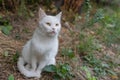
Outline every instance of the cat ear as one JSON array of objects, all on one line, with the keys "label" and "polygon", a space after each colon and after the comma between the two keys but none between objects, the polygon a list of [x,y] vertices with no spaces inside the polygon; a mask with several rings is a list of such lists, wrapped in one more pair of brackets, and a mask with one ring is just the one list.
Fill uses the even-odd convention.
[{"label": "cat ear", "polygon": [[46,13],[44,12],[45,11],[40,8],[39,11],[38,15],[39,13],[39,20],[43,19],[46,15]]},{"label": "cat ear", "polygon": [[57,14],[56,17],[57,19],[61,20],[62,12],[61,12]]}]

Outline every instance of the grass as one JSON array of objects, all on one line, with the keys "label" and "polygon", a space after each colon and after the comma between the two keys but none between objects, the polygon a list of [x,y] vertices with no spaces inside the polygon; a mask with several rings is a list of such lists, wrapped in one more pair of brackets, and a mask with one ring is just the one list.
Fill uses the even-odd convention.
[{"label": "grass", "polygon": [[89,54],[85,56],[83,57],[85,58],[83,58],[87,66],[92,67],[94,72],[95,72],[95,76],[98,76],[96,77],[100,76],[104,76],[108,74],[115,75],[117,74],[113,71],[113,66],[115,66],[115,65],[109,62],[104,62],[104,60],[97,59],[94,54]]},{"label": "grass", "polygon": [[86,72],[87,80],[97,80],[97,77],[93,76],[92,75],[88,68],[85,66],[83,66],[82,69]]},{"label": "grass", "polygon": [[[114,63],[114,58],[113,60],[112,56],[108,56],[111,58],[108,58],[104,57],[105,55],[102,54],[106,51],[100,51],[103,49],[102,45],[106,46],[106,48],[112,48],[113,52],[114,53],[118,55],[119,55],[120,47],[119,49],[120,44],[119,39],[120,41],[120,22],[119,24],[120,18],[120,11],[117,10],[115,11],[110,12],[109,9],[103,8],[99,8],[101,9],[97,9],[95,14],[93,15],[91,15],[89,12],[89,17],[90,15],[92,16],[88,18],[90,19],[89,20],[82,23],[83,27],[82,30],[80,29],[79,39],[79,43],[80,44],[76,45],[78,49],[77,54],[78,52],[83,59],[83,65],[88,66],[93,69],[94,74],[96,78],[100,79],[100,78],[105,76],[108,75],[112,75],[117,76],[118,74],[113,70],[119,66],[119,65]],[[104,56],[100,56],[102,57],[97,58],[98,53],[103,55]],[[88,32],[91,31],[93,32],[93,34],[90,33],[89,35],[86,31],[87,30]],[[117,43],[117,47],[112,46],[112,45],[116,45]],[[75,25],[78,27],[81,27],[77,25]],[[78,21],[77,24],[79,24]],[[103,59],[100,59],[101,58]]]},{"label": "grass", "polygon": [[14,80],[14,76],[11,74],[10,76],[9,74],[8,80]]},{"label": "grass", "polygon": [[62,80],[60,79],[65,80],[71,80],[73,78],[73,74],[72,74],[70,65],[65,63],[65,64],[60,63],[56,66],[52,65],[46,66],[43,70],[43,71],[51,73],[55,73],[53,75],[53,80]]},{"label": "grass", "polygon": [[70,58],[71,59],[75,57],[75,55],[73,51],[74,50],[67,48],[69,49],[65,48],[62,48],[61,56],[62,54],[62,56],[66,56]]},{"label": "grass", "polygon": [[[112,43],[115,44],[117,44],[118,43],[119,45],[119,40],[120,36],[119,38],[120,34],[120,29],[119,25],[120,27],[119,19],[120,19],[119,15],[120,13],[118,12],[112,12],[111,14],[107,12],[104,10],[104,15],[105,13],[104,18],[101,22],[101,26],[102,25],[99,31],[99,29],[98,28],[98,34],[101,36],[103,36],[104,41],[106,44],[110,46]],[[99,32],[101,30],[103,32]]]},{"label": "grass", "polygon": [[[78,28],[82,26],[79,25],[78,26],[80,19],[84,18],[77,15],[76,14],[75,19],[76,21],[74,23],[78,30],[80,30],[79,35],[76,40],[78,40],[78,44],[76,44],[77,50],[76,52],[79,54],[82,59],[83,63],[83,65],[88,66],[86,67],[92,68],[93,73],[94,71],[95,79],[93,76],[93,79],[92,78],[92,73],[91,76],[88,71],[87,77],[89,74],[91,78],[88,79],[88,80],[96,80],[109,75],[110,76],[115,75],[113,76],[117,76],[118,75],[116,71],[113,70],[119,66],[119,65],[114,63],[114,58],[113,60],[112,56],[107,57],[103,57],[108,55],[104,55],[105,51],[104,49],[103,51],[103,47],[104,45],[106,49],[112,47],[113,53],[115,54],[119,54],[120,48],[119,50],[120,42],[119,44],[120,34],[120,22],[119,24],[120,18],[120,14],[118,10],[116,11],[110,12],[104,8],[98,8],[94,14],[95,15],[91,15],[91,13],[89,13],[89,20],[82,23],[83,26],[82,27],[82,28]],[[71,48],[69,53],[69,50],[69,49],[63,49],[62,55],[66,55],[69,56],[69,54],[72,54],[73,47],[72,49]],[[117,47],[112,46],[112,45],[116,45],[114,44],[118,44]],[[76,35],[74,34],[70,37],[74,37]],[[103,56],[99,56],[99,58],[96,57],[101,54]],[[91,30],[94,33],[90,33]],[[114,55],[113,57],[115,58]]]},{"label": "grass", "polygon": [[16,52],[13,56],[13,62],[17,62],[18,58],[19,58],[19,54],[20,54],[17,50]]},{"label": "grass", "polygon": [[[67,30],[63,28],[63,31],[60,32],[63,33],[62,38],[63,42],[60,42],[60,51],[58,56],[57,57],[57,64],[55,67],[54,65],[46,66],[43,71],[46,72],[44,76],[42,76],[42,79],[47,80],[50,78],[52,80],[76,80],[81,79],[80,75],[76,75],[83,70],[82,75],[83,76],[85,76],[85,80],[99,80],[102,78],[106,77],[106,80],[110,80],[119,79],[119,64],[117,64],[113,61],[118,57],[114,57],[120,55],[120,41],[119,43],[120,37],[120,22],[119,24],[120,18],[120,14],[119,10],[116,11],[110,10],[106,8],[101,7],[92,12],[92,7],[90,3],[89,5],[89,0],[87,0],[88,2],[86,3],[87,7],[88,7],[86,11],[88,10],[87,14],[84,15],[86,16],[81,16],[77,14],[75,16],[75,21],[72,23],[73,27],[69,26],[72,28],[71,31]],[[1,56],[0,55],[0,59],[4,59],[7,61],[5,62],[1,62],[4,64],[10,61],[6,59],[8,59],[8,55],[12,55],[11,60],[16,63],[21,50],[21,47],[27,40],[22,37],[23,33],[28,34],[33,33],[28,30],[28,28],[24,28],[22,33],[17,34],[16,32],[16,38],[15,40],[10,36],[11,30],[14,30],[10,24],[9,21],[3,21],[4,25],[3,23],[4,28],[0,27],[2,32],[3,33],[7,35],[8,33],[10,39],[8,39],[8,40],[13,39],[14,41],[12,42],[12,47],[10,46],[9,45],[10,49],[5,48],[6,45],[10,44],[6,42],[6,44],[0,43],[1,48],[0,49],[1,50],[3,49],[4,54],[3,54],[5,58],[1,58]],[[19,74],[21,80],[25,78],[21,77],[16,69],[15,64],[6,64],[4,67],[10,66],[9,74],[13,74],[8,76],[8,80],[13,80],[17,78],[18,80],[18,76]],[[15,41],[20,42],[20,44],[16,44]],[[82,65],[83,69],[76,69],[81,67]],[[6,38],[4,39],[0,37],[0,39],[5,40],[7,40]],[[33,22],[29,23],[30,25],[35,21],[31,21]],[[2,75],[4,75],[8,74],[6,71],[6,73]],[[113,54],[109,53],[113,51]],[[60,60],[63,63],[59,63]],[[14,72],[12,71],[11,71],[13,68]],[[65,19],[65,21],[67,20],[69,19]],[[22,28],[22,26],[24,27],[25,26],[21,25]],[[29,36],[25,36],[23,37],[27,37]],[[11,65],[15,65],[11,67]],[[116,45],[116,47],[113,46]],[[50,75],[47,74],[51,73],[50,74]],[[9,27],[4,27],[7,26]]]},{"label": "grass", "polygon": [[5,35],[9,35],[11,31],[13,28],[13,26],[11,26],[9,20],[5,19],[4,20],[1,16],[0,18],[0,29]]},{"label": "grass", "polygon": [[[93,37],[91,36],[87,37],[87,35],[85,38],[85,35],[84,38],[82,38],[81,37],[83,37],[83,36],[84,35],[80,35],[80,37],[80,41],[81,41],[79,45],[78,44],[78,49],[80,53],[84,53],[87,52],[85,53],[91,52],[95,49],[95,45],[93,43]],[[81,40],[82,39],[84,40]]]}]

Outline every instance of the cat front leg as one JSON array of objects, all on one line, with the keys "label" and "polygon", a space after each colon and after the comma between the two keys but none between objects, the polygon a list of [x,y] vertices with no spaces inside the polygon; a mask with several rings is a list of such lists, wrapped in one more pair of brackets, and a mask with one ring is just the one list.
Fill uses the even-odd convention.
[{"label": "cat front leg", "polygon": [[43,68],[46,66],[47,62],[47,60],[41,60],[39,63],[38,67],[36,71],[38,72],[36,73],[41,73]]},{"label": "cat front leg", "polygon": [[37,60],[34,55],[33,57],[32,55],[31,64],[31,68],[32,66],[31,71],[35,71],[37,67]]},{"label": "cat front leg", "polygon": [[48,58],[47,66],[48,65],[56,65],[56,59],[55,59],[58,49],[56,46],[54,47],[53,48],[48,54],[49,54],[47,58]]},{"label": "cat front leg", "polygon": [[34,77],[39,78],[41,77],[40,72],[39,72],[35,69],[37,69],[37,60],[35,56],[32,56],[31,61],[31,65],[32,69],[31,67],[31,73],[32,73]]},{"label": "cat front leg", "polygon": [[48,60],[48,64],[46,65],[56,65],[56,61],[55,58],[51,58]]}]

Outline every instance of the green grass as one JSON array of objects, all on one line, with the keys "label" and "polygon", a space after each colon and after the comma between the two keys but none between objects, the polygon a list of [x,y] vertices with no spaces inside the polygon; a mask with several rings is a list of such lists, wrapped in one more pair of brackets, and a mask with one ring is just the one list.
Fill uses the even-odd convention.
[{"label": "green grass", "polygon": [[85,54],[83,53],[87,54],[92,53],[96,50],[100,51],[98,50],[100,50],[100,46],[96,39],[95,40],[94,36],[86,34],[85,32],[81,32],[79,35],[79,38],[80,42],[77,46],[79,54]]},{"label": "green grass", "polygon": [[[99,23],[100,26],[97,28],[95,32],[96,32],[97,36],[101,37],[100,38],[100,41],[104,43],[106,46],[111,47],[116,50],[118,50],[115,52],[119,52],[120,51],[119,47],[120,41],[120,26],[119,28],[120,24],[120,21],[119,23],[120,19],[120,11],[116,10],[118,11],[114,11],[110,12],[105,9],[103,9],[104,11],[104,17]],[[117,43],[118,47],[113,47],[111,46],[115,44],[116,45]]]},{"label": "green grass", "polygon": [[10,76],[9,74],[8,80],[14,80],[14,76],[11,74]]},{"label": "green grass", "polygon": [[18,58],[20,53],[17,51],[16,52],[13,56],[13,62],[17,62]]},{"label": "green grass", "polygon": [[99,76],[104,76],[109,74],[112,75],[116,75],[116,74],[113,70],[113,68],[114,64],[107,61],[107,63],[105,60],[97,59],[95,55],[91,53],[92,54],[89,54],[83,57],[84,62],[85,64],[83,65],[86,65],[92,68],[93,68],[93,70],[95,73],[94,72],[95,76],[99,77],[97,76],[101,77]]},{"label": "green grass", "polygon": [[[95,77],[99,79],[101,77],[103,77],[107,75],[113,75],[117,76],[117,73],[113,70],[118,67],[118,64],[114,63],[114,59],[112,59],[110,55],[108,59],[108,56],[103,54],[104,50],[103,52],[100,52],[102,48],[101,44],[102,45],[105,46],[108,50],[108,48],[112,48],[113,52],[114,50],[116,55],[120,55],[119,53],[120,49],[120,9],[112,10],[107,9],[109,8],[104,8],[102,7],[95,10],[97,11],[93,14],[95,15],[91,15],[91,13],[89,13],[88,21],[84,21],[86,22],[82,23],[82,26],[83,24],[82,29],[80,29],[79,39],[79,43],[80,44],[76,45],[78,49],[77,53],[79,53],[83,61],[83,65],[84,65],[93,69],[93,70]],[[99,60],[96,56],[96,53],[100,53],[102,56],[101,60],[100,58]],[[93,31],[95,34],[87,34],[86,30],[88,30],[89,28],[89,31]],[[82,27],[76,24],[79,24],[80,23],[75,23],[76,27],[80,27]],[[117,47],[111,46],[113,45],[117,45]],[[89,71],[87,75],[87,77],[89,73],[90,76]],[[97,27],[96,25],[97,23]]]},{"label": "green grass", "polygon": [[12,29],[13,29],[13,26],[11,26],[9,20],[7,19],[3,19],[1,15],[0,20],[0,29],[2,32],[3,33],[6,35],[9,35],[10,34]]},{"label": "green grass", "polygon": [[93,76],[92,75],[88,68],[85,66],[82,67],[82,68],[86,73],[87,80],[98,80],[97,77]]},{"label": "green grass", "polygon": [[75,54],[72,49],[68,48],[62,48],[62,50],[61,55],[67,57],[69,57],[71,59],[75,57]]},{"label": "green grass", "polygon": [[70,65],[66,63],[64,64],[60,63],[56,66],[52,65],[46,66],[43,70],[43,71],[51,73],[53,73],[53,80],[71,80],[73,78],[73,74],[72,74]]}]

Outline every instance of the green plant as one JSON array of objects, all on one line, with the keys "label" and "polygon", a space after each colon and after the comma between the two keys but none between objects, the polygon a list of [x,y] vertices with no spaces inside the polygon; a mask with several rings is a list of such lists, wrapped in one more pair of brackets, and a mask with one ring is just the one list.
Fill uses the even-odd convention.
[{"label": "green plant", "polygon": [[21,16],[23,16],[26,20],[29,16],[28,10],[25,3],[27,1],[23,0],[22,0],[20,5],[19,6],[18,11],[18,15]]},{"label": "green plant", "polygon": [[13,61],[16,62],[17,62],[19,56],[19,52],[17,50],[16,52],[13,56]]},{"label": "green plant", "polygon": [[119,28],[120,24],[119,21],[120,17],[119,16],[119,12],[118,11],[110,13],[108,13],[106,9],[103,9],[104,14],[104,18],[99,22],[100,24],[98,25],[100,25],[98,29],[96,30],[97,32],[96,31],[97,35],[98,35],[102,38],[99,39],[104,42],[108,47],[111,47],[112,44],[120,44],[119,39],[120,41],[120,26]]},{"label": "green plant", "polygon": [[5,51],[4,54],[5,57],[8,57],[9,53],[8,51]]},{"label": "green plant", "polygon": [[65,80],[67,80],[65,79],[70,80],[73,78],[73,74],[71,72],[71,68],[68,64],[64,64],[60,63],[60,64],[56,66],[52,65],[47,66],[42,70],[46,72],[53,73],[54,75],[53,76],[53,80],[62,80],[60,79]]},{"label": "green plant", "polygon": [[94,37],[90,36],[91,35],[87,36],[85,32],[82,33],[82,31],[79,35],[79,38],[80,42],[77,46],[78,50],[79,53],[83,53],[84,54],[85,53],[86,54],[94,52],[94,50],[98,50],[99,48],[97,44],[99,43],[95,43],[95,41]]},{"label": "green plant", "polygon": [[90,14],[92,7],[90,3],[90,0],[89,0],[84,1],[86,2],[87,8],[86,19],[86,21],[87,23],[90,19]]},{"label": "green plant", "polygon": [[20,33],[16,33],[15,38],[15,39],[20,40],[21,38]]},{"label": "green plant", "polygon": [[11,25],[3,25],[5,26],[0,26],[1,27],[1,31],[6,35],[9,35],[11,31],[13,28]]},{"label": "green plant", "polygon": [[10,25],[9,20],[5,19],[4,20],[1,16],[0,19],[0,24],[1,22],[0,26],[0,30],[6,35],[9,35],[11,31],[13,28],[14,27]]},{"label": "green plant", "polygon": [[115,75],[115,74],[112,70],[112,68],[109,62],[108,63],[103,61],[96,58],[94,54],[89,54],[85,56],[84,56],[83,60],[84,59],[86,63],[87,66],[88,64],[88,66],[93,68],[93,72],[94,71],[96,76],[100,76],[108,74],[112,74]]},{"label": "green plant", "polygon": [[11,74],[10,76],[9,74],[8,80],[14,80],[14,76]]},{"label": "green plant", "polygon": [[[81,29],[86,29],[86,28],[90,28],[93,27],[94,24],[101,21],[104,19],[104,12],[102,8],[96,10],[96,12],[94,14],[92,13],[92,7],[90,3],[90,0],[86,0],[86,5],[87,5],[87,11],[85,12],[86,13],[86,16],[85,16],[85,22],[82,24],[82,28]],[[93,15],[92,15],[93,14]]]},{"label": "green plant", "polygon": [[68,56],[70,58],[74,58],[75,56],[73,50],[68,48],[63,48],[61,54],[62,52],[62,56]]},{"label": "green plant", "polygon": [[86,73],[87,80],[97,80],[97,77],[93,76],[92,76],[90,72],[86,66],[83,66],[82,68]]},{"label": "green plant", "polygon": [[92,26],[94,23],[99,22],[104,19],[104,16],[103,9],[98,9],[89,23],[89,26]]}]

